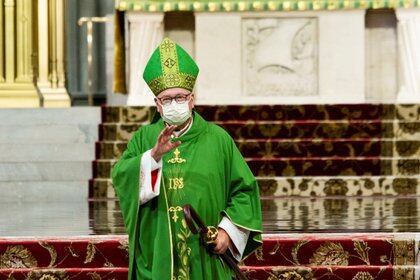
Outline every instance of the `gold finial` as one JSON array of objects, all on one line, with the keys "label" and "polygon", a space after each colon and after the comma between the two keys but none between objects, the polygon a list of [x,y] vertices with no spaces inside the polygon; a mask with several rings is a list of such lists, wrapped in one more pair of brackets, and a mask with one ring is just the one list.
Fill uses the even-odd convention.
[{"label": "gold finial", "polygon": [[181,158],[180,156],[180,152],[178,148],[176,148],[173,153],[174,153],[174,158],[171,159],[166,162],[174,164],[177,163],[182,163],[186,162],[186,159]]},{"label": "gold finial", "polygon": [[212,226],[208,226],[207,229],[206,235],[204,236],[204,240],[203,240],[207,245],[211,244],[215,244],[216,241],[218,236],[218,229]]},{"label": "gold finial", "polygon": [[175,223],[176,223],[179,218],[179,216],[177,214],[178,211],[182,211],[183,210],[180,206],[176,206],[176,207],[171,206],[168,210],[169,212],[173,212],[172,218]]}]

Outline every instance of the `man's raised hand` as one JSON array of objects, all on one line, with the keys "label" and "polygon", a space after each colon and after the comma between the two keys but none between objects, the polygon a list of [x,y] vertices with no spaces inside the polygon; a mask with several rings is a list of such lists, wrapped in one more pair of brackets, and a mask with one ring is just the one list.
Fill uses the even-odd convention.
[{"label": "man's raised hand", "polygon": [[171,141],[171,136],[173,132],[177,126],[175,125],[170,125],[172,126],[167,126],[163,129],[159,135],[156,143],[154,147],[152,148],[151,155],[157,163],[160,159],[161,159],[163,155],[175,148],[179,146],[181,143],[180,141],[174,142]]}]

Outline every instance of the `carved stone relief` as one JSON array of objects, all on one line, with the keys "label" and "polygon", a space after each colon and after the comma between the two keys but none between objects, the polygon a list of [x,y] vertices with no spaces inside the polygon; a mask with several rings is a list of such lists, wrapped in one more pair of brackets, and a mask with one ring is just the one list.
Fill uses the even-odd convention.
[{"label": "carved stone relief", "polygon": [[242,24],[242,57],[243,79],[243,87],[245,95],[250,96],[313,96],[318,94],[318,26],[316,18],[265,18],[261,19],[251,18],[244,18]]}]

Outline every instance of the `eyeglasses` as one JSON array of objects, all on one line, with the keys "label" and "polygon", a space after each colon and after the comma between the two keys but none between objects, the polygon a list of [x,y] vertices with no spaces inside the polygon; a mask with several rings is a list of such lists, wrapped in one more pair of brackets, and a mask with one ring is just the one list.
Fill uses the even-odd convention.
[{"label": "eyeglasses", "polygon": [[172,103],[172,100],[174,100],[177,102],[175,103],[182,104],[184,103],[190,98],[188,97],[192,94],[190,93],[186,95],[177,95],[174,97],[167,97],[157,98],[154,100],[159,100],[162,105],[168,105]]}]

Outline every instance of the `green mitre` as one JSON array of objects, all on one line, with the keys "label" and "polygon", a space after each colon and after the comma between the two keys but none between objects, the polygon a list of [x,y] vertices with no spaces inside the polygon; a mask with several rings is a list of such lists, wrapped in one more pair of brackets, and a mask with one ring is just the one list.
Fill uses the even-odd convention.
[{"label": "green mitre", "polygon": [[192,91],[199,71],[198,67],[190,55],[181,47],[173,41],[168,38],[165,38],[152,54],[146,66],[143,74],[143,78],[146,82],[154,94],[157,95],[162,91],[171,88],[179,87]]}]

